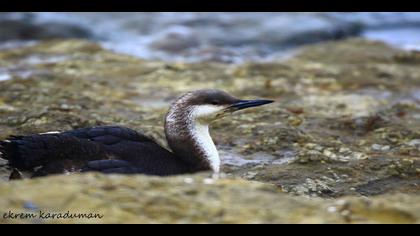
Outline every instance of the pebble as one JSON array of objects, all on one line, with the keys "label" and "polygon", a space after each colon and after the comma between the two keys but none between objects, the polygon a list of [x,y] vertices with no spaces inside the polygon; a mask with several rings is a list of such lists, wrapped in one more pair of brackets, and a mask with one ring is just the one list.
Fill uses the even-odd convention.
[{"label": "pebble", "polygon": [[259,173],[251,171],[249,172],[247,172],[244,176],[244,178],[248,179],[252,179],[256,177],[255,176]]},{"label": "pebble", "polygon": [[323,153],[323,154],[328,157],[333,159],[337,158],[337,155],[334,153],[328,150],[324,150]]},{"label": "pebble", "polygon": [[203,183],[207,185],[211,185],[215,183],[215,179],[211,178],[205,178],[203,181]]},{"label": "pebble", "polygon": [[316,145],[317,147],[317,144],[313,143],[308,143],[304,145],[306,146],[305,147],[308,149],[314,149]]},{"label": "pebble", "polygon": [[388,145],[373,144],[372,147],[371,145],[372,150],[377,151],[388,151],[390,150],[390,146]]},{"label": "pebble", "polygon": [[341,147],[339,150],[339,153],[349,153],[352,151],[350,149],[345,147]]},{"label": "pebble", "polygon": [[186,184],[192,184],[194,181],[194,179],[192,178],[185,178],[184,181]]},{"label": "pebble", "polygon": [[39,209],[37,205],[34,203],[30,201],[26,201],[25,203],[24,201],[23,207],[26,209],[31,210],[35,210]]},{"label": "pebble", "polygon": [[409,146],[416,147],[420,147],[420,139],[415,139],[411,140],[408,144]]},{"label": "pebble", "polygon": [[353,152],[352,159],[361,160],[363,160],[368,158],[368,156],[364,155],[365,154],[359,152],[355,152],[354,154]]},{"label": "pebble", "polygon": [[303,122],[303,121],[300,117],[292,116],[288,118],[288,124],[292,126],[298,126],[302,124]]},{"label": "pebble", "polygon": [[331,213],[337,212],[337,208],[333,206],[331,206],[327,208],[327,211]]}]

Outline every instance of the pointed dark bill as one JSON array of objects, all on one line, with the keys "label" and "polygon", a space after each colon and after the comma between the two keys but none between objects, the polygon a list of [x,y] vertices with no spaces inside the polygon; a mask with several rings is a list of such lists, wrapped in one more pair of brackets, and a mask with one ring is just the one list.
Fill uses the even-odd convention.
[{"label": "pointed dark bill", "polygon": [[273,100],[242,100],[238,102],[231,105],[230,108],[234,109],[235,110],[239,110],[248,108],[253,107],[259,106],[267,104],[274,102]]}]

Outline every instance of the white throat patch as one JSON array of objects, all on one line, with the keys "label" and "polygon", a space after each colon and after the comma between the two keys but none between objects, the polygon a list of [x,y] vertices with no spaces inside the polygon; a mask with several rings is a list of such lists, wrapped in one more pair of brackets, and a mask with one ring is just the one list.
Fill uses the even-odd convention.
[{"label": "white throat patch", "polygon": [[200,120],[204,122],[208,122],[209,123],[217,118],[217,116],[224,108],[223,106],[211,105],[197,105],[193,107],[193,109],[191,115],[194,120]]},{"label": "white throat patch", "polygon": [[194,138],[198,143],[205,153],[205,155],[212,169],[215,173],[219,173],[220,169],[220,163],[221,163],[218,152],[210,135],[209,130],[209,122],[213,120],[216,116],[223,108],[222,106],[208,105],[201,105],[193,108],[191,114],[193,122],[190,128],[190,130]]},{"label": "white throat patch", "polygon": [[217,173],[220,171],[220,160],[218,152],[211,137],[209,133],[209,128],[208,124],[203,124],[199,122],[198,122],[192,127],[191,132],[194,137],[194,138],[198,143],[205,153],[205,156],[209,163],[213,171]]}]

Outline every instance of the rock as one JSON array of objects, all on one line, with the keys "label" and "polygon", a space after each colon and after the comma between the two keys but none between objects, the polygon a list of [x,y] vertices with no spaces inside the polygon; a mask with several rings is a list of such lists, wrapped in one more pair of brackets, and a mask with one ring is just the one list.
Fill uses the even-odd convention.
[{"label": "rock", "polygon": [[346,147],[342,147],[339,149],[339,153],[346,154],[350,153],[352,151],[348,148]]},{"label": "rock", "polygon": [[385,145],[373,144],[371,148],[373,149],[371,150],[385,152],[390,150],[390,146],[389,145]]},{"label": "rock", "polygon": [[0,158],[0,182],[7,181],[9,180],[9,175],[10,177],[11,172],[10,168],[7,165],[7,160],[3,160],[5,159]]},{"label": "rock", "polygon": [[411,140],[408,144],[410,146],[420,148],[420,139],[413,139],[415,140]]},{"label": "rock", "polygon": [[25,20],[0,20],[0,41],[19,40],[31,40],[54,39],[83,38],[92,38],[93,36],[91,32],[84,28],[80,26],[62,23],[47,23],[37,24],[29,22]]},{"label": "rock", "polygon": [[378,144],[373,144],[372,147],[372,149],[376,151],[380,151],[382,148],[382,146]]},{"label": "rock", "polygon": [[[401,195],[376,197],[367,199],[353,198],[346,198],[335,200],[310,199],[286,194],[281,192],[273,186],[265,184],[237,179],[218,179],[208,185],[207,174],[166,178],[139,176],[127,176],[92,174],[58,176],[6,183],[0,184],[0,194],[1,223],[420,223],[420,199],[418,195]],[[329,191],[327,187],[309,180],[310,191]],[[34,219],[28,216],[16,219],[10,218],[20,213],[33,214]],[[78,218],[66,219],[69,215],[85,214]],[[193,181],[184,181],[188,179]]]},{"label": "rock", "polygon": [[255,177],[258,173],[259,172],[247,172],[243,177],[243,178],[248,179],[254,179]]},{"label": "rock", "polygon": [[155,49],[164,51],[168,53],[179,53],[188,49],[195,47],[197,47],[199,43],[196,35],[194,35],[185,28],[180,29],[172,30],[166,32],[162,32],[160,36],[153,41],[149,46]]},{"label": "rock", "polygon": [[321,196],[324,194],[328,194],[335,191],[327,184],[333,180],[326,178],[327,181],[316,179],[307,178],[304,184],[295,186],[289,189],[285,188],[287,192],[299,195],[309,195],[313,197]]},{"label": "rock", "polygon": [[303,121],[300,117],[296,116],[290,116],[288,120],[288,124],[294,126],[300,126],[303,122]]}]

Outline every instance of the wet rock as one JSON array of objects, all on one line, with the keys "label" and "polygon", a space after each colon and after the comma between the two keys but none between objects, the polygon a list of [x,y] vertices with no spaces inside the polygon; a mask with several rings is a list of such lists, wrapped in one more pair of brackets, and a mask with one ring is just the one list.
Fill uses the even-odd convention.
[{"label": "wet rock", "polygon": [[297,156],[293,161],[298,163],[319,162],[325,163],[326,162],[347,162],[351,161],[367,159],[368,157],[367,155],[360,152],[352,151],[346,147],[324,147],[320,145],[312,143],[305,144],[303,149],[301,149]]},{"label": "wet rock", "polygon": [[420,148],[420,139],[413,139],[415,140],[411,140],[408,144],[408,145],[413,147]]},{"label": "wet rock", "polygon": [[23,20],[0,20],[0,41],[21,40],[31,40],[54,39],[83,38],[92,38],[93,36],[91,32],[84,28],[80,26],[68,24],[60,23],[50,23],[36,24],[29,21]]},{"label": "wet rock", "polygon": [[310,107],[310,112],[316,115],[324,115],[330,117],[340,117],[345,116],[352,115],[352,117],[363,117],[368,116],[375,112],[375,108],[377,109],[381,106],[379,101],[371,97],[366,97],[358,95],[339,95],[337,94],[333,96],[330,95],[326,96],[307,96],[303,97],[303,102],[305,105],[305,107]]},{"label": "wet rock", "polygon": [[380,151],[385,152],[390,150],[390,146],[388,145],[373,144],[371,148],[372,148],[372,150],[376,151]]},{"label": "wet rock", "polygon": [[11,170],[7,165],[7,160],[5,160],[1,158],[0,159],[0,182],[7,181],[9,180],[9,177],[12,171]]},{"label": "wet rock", "polygon": [[299,117],[294,116],[290,116],[288,119],[288,124],[294,126],[299,126],[303,123],[303,119]]},{"label": "wet rock", "polygon": [[329,186],[328,183],[330,182],[334,182],[334,180],[327,178],[329,177],[324,177],[324,180],[307,178],[305,181],[305,183],[300,185],[294,186],[290,188],[286,188],[285,191],[291,193],[299,195],[308,195],[313,197],[322,196],[325,194],[330,194],[334,192],[334,189]]},{"label": "wet rock", "polygon": [[411,174],[412,175],[418,175],[417,169],[418,169],[419,164],[414,161],[415,160],[409,159],[403,159],[401,160],[397,160],[392,162],[390,166],[389,164],[387,171],[388,170],[391,175],[394,176],[406,177]]},{"label": "wet rock", "polygon": [[168,53],[179,53],[188,49],[195,47],[197,47],[199,43],[196,35],[193,35],[189,30],[184,28],[174,30],[173,29],[166,32],[162,32],[160,37],[156,38],[149,46],[155,49],[164,51]]},{"label": "wet rock", "polygon": [[[324,200],[317,198],[310,199],[297,196],[291,196],[280,191],[273,186],[265,184],[231,178],[209,181],[207,174],[188,176],[181,176],[168,178],[90,174],[82,175],[58,176],[22,181],[16,181],[0,184],[0,209],[9,209],[1,215],[12,213],[34,213],[34,218],[25,217],[16,219],[5,217],[0,218],[1,223],[161,223],[344,223],[348,222],[359,223],[419,223],[420,218],[419,199],[418,195],[402,195],[375,197],[367,199],[353,198],[346,198],[335,200]],[[321,181],[308,180],[308,190],[316,192],[332,191]],[[66,214],[91,214],[91,218],[84,217],[64,218]],[[52,214],[61,214],[61,218],[51,218]],[[39,217],[39,211],[43,212],[44,219]],[[98,217],[92,217],[98,213]]]}]

